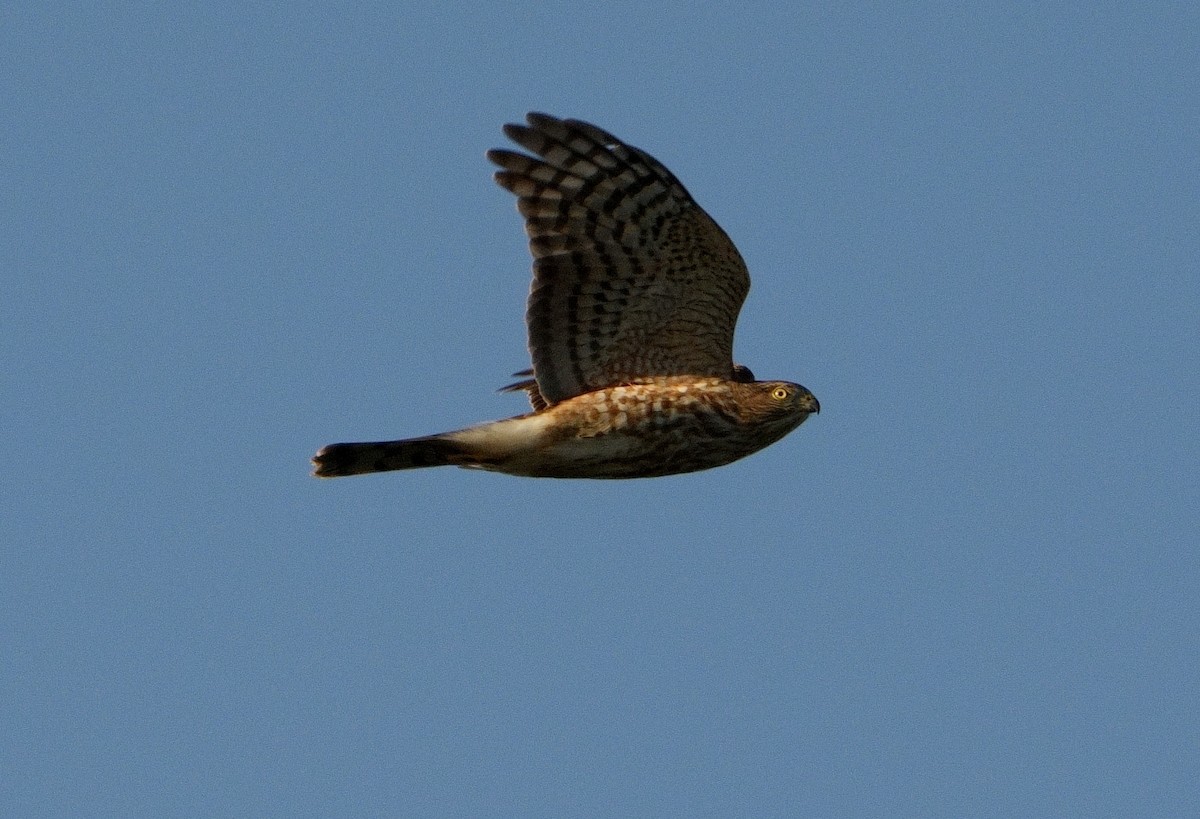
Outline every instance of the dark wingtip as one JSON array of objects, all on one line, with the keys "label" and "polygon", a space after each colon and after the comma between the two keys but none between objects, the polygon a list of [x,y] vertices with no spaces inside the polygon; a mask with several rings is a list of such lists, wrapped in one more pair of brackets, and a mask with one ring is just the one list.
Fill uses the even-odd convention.
[{"label": "dark wingtip", "polygon": [[507,123],[502,126],[502,132],[510,139],[514,141],[519,141],[519,135],[523,133],[528,132],[529,128],[525,125],[514,123]]}]

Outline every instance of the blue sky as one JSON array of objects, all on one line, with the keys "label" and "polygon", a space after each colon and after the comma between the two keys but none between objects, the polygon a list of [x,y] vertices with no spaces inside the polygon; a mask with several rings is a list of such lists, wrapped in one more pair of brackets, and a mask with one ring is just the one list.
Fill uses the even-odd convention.
[{"label": "blue sky", "polygon": [[[0,195],[2,409],[10,459],[1,479],[0,809],[5,815],[922,816],[1196,815],[1200,810],[1200,483],[1196,401],[1200,391],[1199,13],[1193,3],[824,4],[458,4],[258,5],[212,3],[177,9],[163,4],[18,5],[3,12]],[[523,398],[494,392],[527,363],[522,316],[530,265],[512,197],[493,184],[484,154],[527,109],[588,119],[662,159],[737,242],[754,276],[735,351],[761,377],[800,381],[820,398],[823,414],[750,460],[701,474],[637,482],[538,481],[445,468],[325,482],[308,477],[308,458],[323,443],[420,435],[524,412]]]}]

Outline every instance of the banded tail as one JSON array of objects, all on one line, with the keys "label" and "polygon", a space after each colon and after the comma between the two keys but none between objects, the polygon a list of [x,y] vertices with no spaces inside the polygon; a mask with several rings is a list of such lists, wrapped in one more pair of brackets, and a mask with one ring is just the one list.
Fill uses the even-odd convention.
[{"label": "banded tail", "polygon": [[471,459],[461,444],[437,435],[427,437],[384,442],[338,443],[323,447],[312,459],[315,476],[325,478],[338,477],[379,472],[449,465],[470,465]]}]

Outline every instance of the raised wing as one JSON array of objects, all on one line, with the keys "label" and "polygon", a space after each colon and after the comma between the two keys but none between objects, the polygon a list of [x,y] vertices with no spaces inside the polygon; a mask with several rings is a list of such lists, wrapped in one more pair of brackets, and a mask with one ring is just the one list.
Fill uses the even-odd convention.
[{"label": "raised wing", "polygon": [[588,123],[530,112],[527,125],[506,124],[504,134],[537,157],[500,149],[488,151],[488,158],[503,169],[496,173],[496,182],[518,196],[518,207],[525,221],[535,270],[525,318],[538,395],[550,404],[590,391],[651,376],[691,374],[733,378],[732,343],[737,316],[750,286],[745,262],[722,229],[696,204],[681,183],[653,157]]}]

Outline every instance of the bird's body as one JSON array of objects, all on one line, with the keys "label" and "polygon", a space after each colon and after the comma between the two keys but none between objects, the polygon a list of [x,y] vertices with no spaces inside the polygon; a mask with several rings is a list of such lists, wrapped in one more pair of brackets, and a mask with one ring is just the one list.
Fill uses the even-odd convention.
[{"label": "bird's body", "polygon": [[322,450],[320,467],[336,476],[440,465],[456,465],[531,477],[586,478],[653,477],[701,470],[730,463],[783,437],[808,416],[796,410],[816,405],[810,393],[800,386],[781,382],[745,383],[722,379],[676,376],[602,389],[571,398],[542,411],[433,436],[391,442],[336,444]]},{"label": "bird's body", "polygon": [[504,132],[541,159],[505,150],[490,151],[487,156],[503,169],[495,175],[499,184],[518,195],[535,262],[527,319],[533,366],[529,378],[508,388],[528,390],[534,413],[427,437],[385,442],[332,444],[314,456],[315,475],[330,477],[450,464],[532,477],[585,478],[636,478],[691,472],[727,464],[779,440],[820,408],[813,394],[800,385],[781,381],[755,381],[749,370],[732,362],[733,327],[749,286],[749,277],[735,246],[668,170],[647,154],[586,123],[530,113],[528,126],[508,125]]}]

